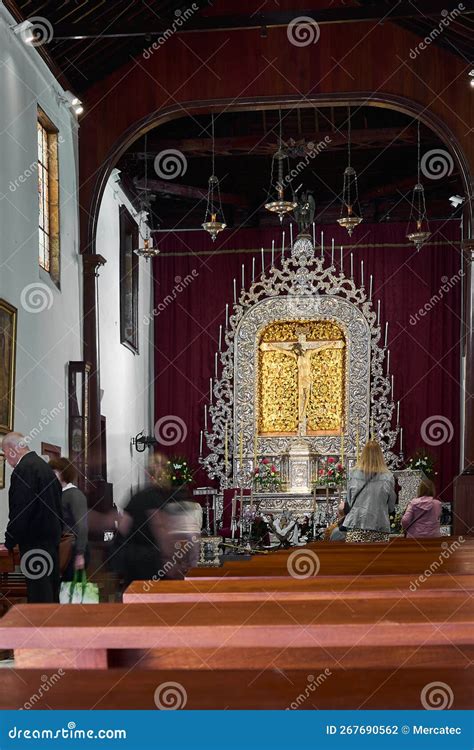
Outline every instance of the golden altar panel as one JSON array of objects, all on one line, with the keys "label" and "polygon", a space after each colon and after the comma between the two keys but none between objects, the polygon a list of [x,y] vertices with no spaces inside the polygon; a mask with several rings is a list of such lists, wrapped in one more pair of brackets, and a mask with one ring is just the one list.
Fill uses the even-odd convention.
[{"label": "golden altar panel", "polygon": [[301,435],[338,433],[341,429],[344,419],[346,353],[344,332],[340,326],[329,320],[298,320],[274,322],[265,327],[261,333],[259,342],[257,391],[258,409],[258,434],[285,435]]}]

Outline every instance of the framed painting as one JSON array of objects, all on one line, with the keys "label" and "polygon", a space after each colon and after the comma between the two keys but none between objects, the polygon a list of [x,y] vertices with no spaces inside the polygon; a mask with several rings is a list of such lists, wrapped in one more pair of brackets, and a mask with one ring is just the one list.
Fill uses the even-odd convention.
[{"label": "framed painting", "polygon": [[2,299],[0,299],[0,433],[6,433],[13,430],[14,399],[15,377],[16,341],[17,309]]},{"label": "framed painting", "polygon": [[5,464],[6,460],[4,454],[0,455],[0,490],[5,488]]}]

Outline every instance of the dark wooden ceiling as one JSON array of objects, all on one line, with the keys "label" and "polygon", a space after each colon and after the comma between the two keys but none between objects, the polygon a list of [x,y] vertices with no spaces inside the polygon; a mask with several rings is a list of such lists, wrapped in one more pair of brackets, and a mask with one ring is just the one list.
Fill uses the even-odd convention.
[{"label": "dark wooden ceiling", "polygon": [[[117,166],[130,196],[136,201],[145,187],[145,162],[147,166],[147,188],[153,199],[154,226],[166,229],[175,227],[192,228],[199,226],[204,218],[207,179],[211,173],[210,116],[180,118],[158,127],[147,135],[146,148],[144,138],[138,139],[122,157]],[[405,220],[409,217],[411,190],[417,180],[417,129],[411,118],[393,110],[374,107],[358,107],[352,111],[352,162],[358,173],[360,198],[364,215],[374,221]],[[216,174],[219,178],[226,219],[229,225],[260,226],[277,223],[278,219],[263,208],[270,184],[271,158],[278,145],[279,111],[226,112],[215,116]],[[347,109],[342,107],[286,109],[282,111],[283,140],[290,156],[290,168],[297,168],[298,174],[290,185],[295,189],[301,184],[315,195],[318,223],[333,223],[339,215],[343,173],[347,163]],[[441,150],[446,166],[446,177],[431,179],[422,175],[430,215],[434,218],[448,218],[454,215],[449,199],[451,195],[462,192],[461,182],[443,144],[430,129],[423,127],[421,131],[422,155],[432,150]],[[327,142],[315,157],[304,160],[305,145],[322,143],[327,136]],[[167,173],[163,158],[170,149],[180,166]]]},{"label": "dark wooden ceiling", "polygon": [[[35,17],[45,18],[51,25],[52,35],[39,49],[63,75],[63,79],[75,93],[80,93],[138,54],[188,10],[192,4],[186,0],[4,0],[7,6],[19,20]],[[193,0],[199,9],[191,15],[177,32],[185,34],[195,31],[229,30],[244,28],[260,28],[263,36],[270,34],[272,27],[286,25],[294,18],[303,15],[313,17],[319,24],[354,23],[367,19],[401,24],[424,38],[445,16],[447,7],[452,10],[445,0],[419,0],[415,3],[408,0],[331,0],[306,0],[306,4],[297,0],[281,0],[263,3],[259,0]],[[473,58],[474,0],[464,0],[465,11],[454,17],[433,42],[443,46],[470,64]]]}]

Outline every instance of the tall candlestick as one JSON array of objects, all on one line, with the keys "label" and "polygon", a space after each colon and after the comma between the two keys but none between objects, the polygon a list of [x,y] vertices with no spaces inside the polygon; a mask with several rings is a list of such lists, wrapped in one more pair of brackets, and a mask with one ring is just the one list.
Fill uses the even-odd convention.
[{"label": "tall candlestick", "polygon": [[228,425],[226,420],[225,424],[224,437],[224,458],[225,470],[225,474],[227,474],[228,460]]},{"label": "tall candlestick", "polygon": [[203,430],[200,431],[199,453],[200,457],[202,457],[203,449]]},{"label": "tall candlestick", "polygon": [[252,284],[255,280],[255,257],[253,257],[252,260]]},{"label": "tall candlestick", "polygon": [[234,301],[234,305],[236,305],[237,301],[237,295],[236,282],[237,284],[235,277],[233,280],[233,291]]},{"label": "tall candlestick", "polygon": [[388,375],[390,371],[390,350],[387,350],[387,372],[386,374]]},{"label": "tall candlestick", "polygon": [[316,231],[315,222],[313,222],[312,225],[313,246],[314,248],[316,245]]},{"label": "tall candlestick", "polygon": [[242,264],[241,269],[241,288],[244,289],[245,287],[245,266],[246,265]]},{"label": "tall candlestick", "polygon": [[382,301],[378,300],[377,305],[377,325],[380,325],[380,318],[381,306],[381,302]]},{"label": "tall candlestick", "polygon": [[219,328],[219,352],[221,351],[222,347],[222,325],[220,325]]},{"label": "tall candlestick", "polygon": [[293,248],[293,229],[292,222],[290,222],[290,248]]},{"label": "tall candlestick", "polygon": [[391,378],[391,397],[393,401],[394,389],[394,376],[392,373]]},{"label": "tall candlestick", "polygon": [[215,356],[215,377],[217,380],[218,376],[218,354],[216,351]]},{"label": "tall candlestick", "polygon": [[225,324],[226,332],[229,324],[229,307],[228,303],[226,303],[225,316]]},{"label": "tall candlestick", "polygon": [[264,249],[262,246],[261,251],[261,261],[262,275],[264,272],[265,265],[264,258]]},{"label": "tall candlestick", "polygon": [[400,401],[397,402],[396,418],[397,426],[399,425],[400,407]]},{"label": "tall candlestick", "polygon": [[388,337],[388,320],[385,325],[385,333],[384,342],[384,346],[387,347]]},{"label": "tall candlestick", "polygon": [[282,255],[281,253],[282,260],[283,262],[285,255],[285,231],[283,231],[282,234]]},{"label": "tall candlestick", "polygon": [[206,432],[207,430],[207,420],[208,422],[207,415],[207,404],[205,404],[204,407],[204,425]]},{"label": "tall candlestick", "polygon": [[369,280],[369,299],[372,300],[373,290],[373,276],[371,273]]},{"label": "tall candlestick", "polygon": [[350,273],[351,279],[352,281],[354,277],[353,258],[353,254],[351,251],[350,256]]},{"label": "tall candlestick", "polygon": [[321,243],[320,241],[321,247],[321,258],[325,257],[324,256],[324,234],[322,230],[321,233]]},{"label": "tall candlestick", "polygon": [[341,244],[340,249],[340,267],[341,275],[343,272],[343,247]]},{"label": "tall candlestick", "polygon": [[403,451],[403,427],[401,427],[400,430],[400,453],[404,452]]},{"label": "tall candlestick", "polygon": [[364,287],[364,262],[365,261],[361,260],[361,287]]},{"label": "tall candlestick", "polygon": [[334,265],[334,259],[335,247],[335,243],[334,238],[332,238],[331,243],[331,267],[335,266]]},{"label": "tall candlestick", "polygon": [[271,266],[274,267],[275,253],[275,242],[276,241],[272,240],[271,259]]},{"label": "tall candlestick", "polygon": [[213,398],[213,380],[211,376],[210,381],[210,404],[212,404]]}]

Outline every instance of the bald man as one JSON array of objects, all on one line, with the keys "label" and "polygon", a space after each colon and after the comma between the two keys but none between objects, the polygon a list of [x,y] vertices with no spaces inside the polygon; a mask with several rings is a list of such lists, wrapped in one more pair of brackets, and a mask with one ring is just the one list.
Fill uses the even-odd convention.
[{"label": "bald man", "polygon": [[3,437],[2,446],[7,463],[13,468],[9,492],[9,518],[5,538],[5,546],[9,549],[19,546],[21,558],[21,569],[26,578],[28,599],[28,603],[47,603],[59,601],[59,546],[62,530],[61,487],[54,473],[45,461],[29,448],[26,439],[22,434],[12,432]]}]

